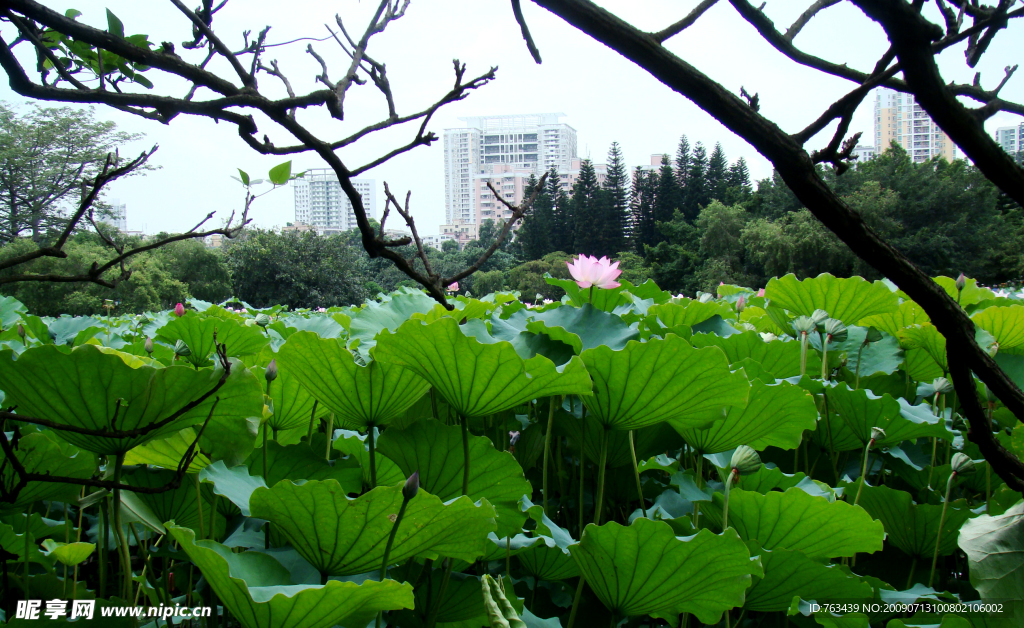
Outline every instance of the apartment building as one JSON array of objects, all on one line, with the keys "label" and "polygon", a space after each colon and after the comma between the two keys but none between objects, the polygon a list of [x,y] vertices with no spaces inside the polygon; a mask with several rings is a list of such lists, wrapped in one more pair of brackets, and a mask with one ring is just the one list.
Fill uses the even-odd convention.
[{"label": "apartment building", "polygon": [[1000,127],[996,129],[995,136],[995,140],[1004,150],[1012,155],[1015,155],[1020,152],[1024,151],[1024,121],[1017,126]]},{"label": "apartment building", "polygon": [[[307,170],[304,177],[293,181],[295,204],[295,222],[308,225],[321,235],[330,235],[356,228],[354,211],[348,196],[343,192],[334,170],[325,168]],[[376,187],[374,179],[353,179],[352,183],[361,196],[363,206],[368,217],[376,219]]]},{"label": "apartment building", "polygon": [[905,94],[885,87],[877,89],[874,106],[874,136],[876,151],[884,152],[893,141],[903,147],[915,162],[924,162],[936,157],[942,157],[952,162],[957,156],[955,144],[916,102],[911,94]]}]

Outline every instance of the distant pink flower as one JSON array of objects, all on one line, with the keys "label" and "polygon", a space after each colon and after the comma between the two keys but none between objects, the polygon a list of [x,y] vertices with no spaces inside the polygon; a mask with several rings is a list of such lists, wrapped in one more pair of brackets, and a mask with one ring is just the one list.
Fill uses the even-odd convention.
[{"label": "distant pink flower", "polygon": [[742,312],[745,308],[746,304],[746,300],[744,296],[740,296],[736,303],[736,312]]},{"label": "distant pink flower", "polygon": [[720,285],[721,286],[725,285],[723,280],[722,282],[721,280]]},{"label": "distant pink flower", "polygon": [[183,316],[185,312],[185,309],[182,303],[178,302],[174,309],[174,313],[179,317]]},{"label": "distant pink flower", "polygon": [[622,271],[618,269],[618,261],[613,263],[605,256],[599,259],[593,256],[580,255],[571,263],[567,262],[570,273],[580,288],[586,289],[594,286],[605,289],[618,288],[621,284],[615,281]]},{"label": "distant pink flower", "polygon": [[447,290],[451,292],[456,292],[459,290],[459,286],[458,282],[454,282],[448,286]]},{"label": "distant pink flower", "polygon": [[765,295],[765,290],[764,288],[760,288],[756,295],[758,297],[764,297]]}]

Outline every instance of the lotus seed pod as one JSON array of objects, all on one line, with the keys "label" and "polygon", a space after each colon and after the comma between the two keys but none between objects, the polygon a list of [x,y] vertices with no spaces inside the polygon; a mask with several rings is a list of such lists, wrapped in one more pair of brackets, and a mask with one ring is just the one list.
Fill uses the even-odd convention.
[{"label": "lotus seed pod", "polygon": [[954,389],[950,382],[944,377],[938,377],[933,382],[933,388],[937,394],[945,394],[953,392]]},{"label": "lotus seed pod", "polygon": [[877,427],[871,427],[871,439],[876,442],[881,441],[885,439],[886,435],[885,431],[881,428]]},{"label": "lotus seed pod", "polygon": [[825,321],[824,326],[824,330],[828,337],[829,341],[838,342],[844,342],[848,337],[848,329],[839,319],[830,318]]},{"label": "lotus seed pod", "polygon": [[801,316],[794,319],[791,324],[795,331],[801,334],[808,334],[815,329],[816,325],[812,318],[805,316]]},{"label": "lotus seed pod", "polygon": [[144,344],[144,349],[147,354],[151,355],[153,351],[154,347],[152,338],[148,337],[147,338]]},{"label": "lotus seed pod", "polygon": [[145,315],[139,315],[139,316],[137,320],[138,325],[142,326],[147,324],[150,323],[150,319]]},{"label": "lotus seed pod", "polygon": [[255,324],[261,327],[265,327],[269,325],[271,321],[270,316],[264,313],[259,313],[255,318]]},{"label": "lotus seed pod", "polygon": [[741,445],[735,450],[730,461],[730,468],[735,470],[740,475],[748,475],[758,471],[762,463],[758,453],[753,449],[745,445]]},{"label": "lotus seed pod", "polygon": [[811,315],[810,317],[814,322],[815,326],[822,325],[830,317],[826,311],[820,309],[816,309]]},{"label": "lotus seed pod", "polygon": [[410,500],[417,495],[420,483],[418,471],[409,476],[402,489],[403,498],[406,500]]},{"label": "lotus seed pod", "polygon": [[966,276],[961,272],[955,282],[956,289],[960,292],[965,289],[966,283]]},{"label": "lotus seed pod", "polygon": [[277,378],[278,374],[278,368],[276,364],[276,358],[270,361],[265,370],[264,376],[268,383],[273,381]]},{"label": "lotus seed pod", "polygon": [[769,332],[763,332],[759,334],[765,342],[771,342],[777,340],[778,336],[773,333]]},{"label": "lotus seed pod", "polygon": [[742,313],[746,306],[746,301],[744,296],[740,296],[736,302],[735,306],[737,313]]},{"label": "lotus seed pod", "polygon": [[182,357],[186,357],[191,355],[191,350],[188,346],[184,341],[179,339],[174,346],[174,352],[176,356]]},{"label": "lotus seed pod", "polygon": [[975,463],[970,457],[963,453],[957,452],[952,457],[951,461],[952,471],[958,475],[967,475],[973,473],[975,470]]}]

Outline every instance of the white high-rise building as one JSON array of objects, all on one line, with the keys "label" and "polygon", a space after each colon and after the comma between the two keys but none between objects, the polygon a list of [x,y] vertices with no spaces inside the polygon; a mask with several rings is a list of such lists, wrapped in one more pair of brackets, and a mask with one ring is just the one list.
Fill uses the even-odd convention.
[{"label": "white high-rise building", "polygon": [[956,146],[946,134],[915,101],[913,95],[882,87],[877,89],[874,107],[874,137],[876,150],[880,153],[885,152],[894,140],[908,152],[914,162],[923,162],[939,156],[943,157],[948,161],[953,161],[956,157]]},{"label": "white high-rise building", "polygon": [[1007,152],[1014,155],[1024,150],[1024,121],[1017,126],[1000,127],[996,129],[995,136],[996,142]]},{"label": "white high-rise building", "polygon": [[[480,202],[485,189],[480,182],[489,179],[491,175],[501,175],[501,179],[509,178],[524,179],[532,175],[538,176],[553,166],[559,171],[568,172],[577,153],[576,129],[558,120],[566,114],[552,113],[547,114],[516,115],[460,118],[467,127],[446,129],[444,134],[446,219],[449,224],[476,224],[500,211],[492,198],[487,208],[481,207]],[[513,205],[521,201],[523,185],[504,182],[510,186],[502,193]],[[512,192],[512,196],[505,196],[505,191]],[[485,208],[490,215],[482,215]]]},{"label": "white high-rise building", "polygon": [[[306,172],[304,177],[293,181],[295,204],[295,222],[308,225],[321,235],[330,235],[356,228],[356,222],[352,205],[348,197],[343,191],[334,170],[326,169],[312,169]],[[352,183],[361,196],[367,217],[376,219],[376,188],[374,179],[352,179]]]},{"label": "white high-rise building", "polygon": [[102,220],[122,232],[127,232],[126,208],[126,204],[119,201],[119,199],[113,199],[110,205],[109,216]]}]

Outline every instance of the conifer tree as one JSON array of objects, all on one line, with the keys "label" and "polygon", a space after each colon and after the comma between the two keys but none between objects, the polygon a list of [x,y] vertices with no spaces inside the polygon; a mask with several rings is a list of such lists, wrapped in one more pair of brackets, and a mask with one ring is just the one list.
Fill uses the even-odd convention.
[{"label": "conifer tree", "polygon": [[618,142],[613,142],[609,150],[607,174],[603,186],[604,191],[606,216],[603,222],[603,251],[610,256],[625,250],[628,242],[630,226],[629,185],[628,174]]},{"label": "conifer tree", "polygon": [[675,171],[679,189],[685,193],[686,184],[689,173],[690,161],[690,145],[687,137],[684,133],[680,139],[676,154],[675,165]]},{"label": "conifer tree", "polygon": [[707,175],[706,179],[707,183],[707,192],[710,199],[724,200],[726,189],[728,185],[728,162],[720,143],[716,143],[711,156],[708,162]]},{"label": "conifer tree", "polygon": [[571,221],[572,217],[569,198],[565,190],[561,186],[561,179],[556,167],[552,164],[546,183],[546,194],[551,199],[552,209],[552,228],[550,236],[551,251],[569,251],[572,247],[572,243],[574,231],[574,226]]},{"label": "conifer tree", "polygon": [[[682,197],[670,162],[667,155],[663,155],[661,165],[657,177],[657,190],[654,209],[654,219],[656,223],[666,223],[672,220],[674,212],[682,207]],[[654,238],[651,244],[655,244],[663,239],[656,228]]]},{"label": "conifer tree", "polygon": [[606,255],[606,252],[601,252],[604,228],[602,219],[604,200],[604,194],[599,184],[593,164],[589,159],[584,159],[581,164],[579,175],[573,187],[571,203],[573,230],[572,252],[590,255]]},{"label": "conifer tree", "polygon": [[728,191],[726,195],[727,199],[723,199],[723,202],[732,205],[747,199],[752,193],[752,188],[749,176],[749,170],[744,158],[741,157],[730,166],[727,178]]},{"label": "conifer tree", "polygon": [[701,142],[697,142],[690,157],[689,171],[683,204],[683,212],[687,221],[691,223],[697,218],[701,209],[708,204],[710,200],[707,182],[707,174],[708,162],[705,148]]},{"label": "conifer tree", "polygon": [[655,231],[654,210],[654,202],[656,194],[656,174],[652,171],[646,171],[638,166],[633,173],[630,206],[632,218],[632,245],[639,255],[646,255],[646,245],[654,246]]},{"label": "conifer tree", "polygon": [[[553,229],[554,216],[552,200],[548,193],[548,185],[538,194],[524,221],[516,234],[516,254],[522,259],[527,261],[539,259],[553,250],[551,241]],[[529,198],[533,193],[538,183],[536,176],[531,175],[527,183],[524,193],[525,198]]]}]

